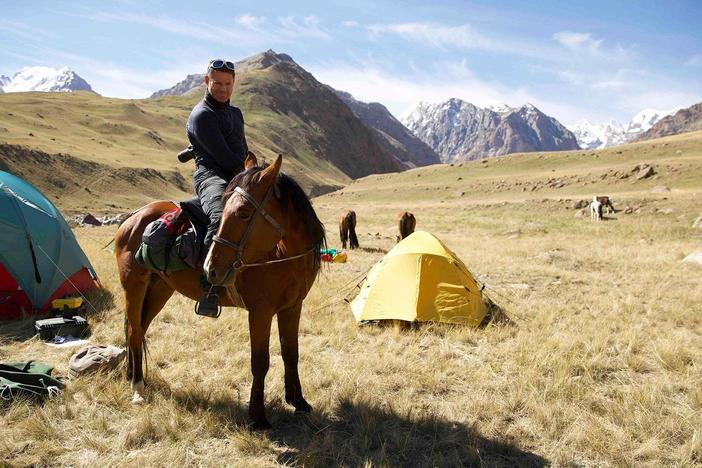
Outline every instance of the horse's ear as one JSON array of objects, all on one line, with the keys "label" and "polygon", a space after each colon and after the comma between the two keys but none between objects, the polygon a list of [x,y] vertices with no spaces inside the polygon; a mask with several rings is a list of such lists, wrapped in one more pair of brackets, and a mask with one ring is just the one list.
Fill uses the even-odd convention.
[{"label": "horse's ear", "polygon": [[246,170],[250,169],[251,167],[255,167],[259,164],[258,163],[257,159],[254,153],[250,151],[247,151],[247,153],[244,166]]},{"label": "horse's ear", "polygon": [[282,155],[278,155],[274,162],[261,172],[260,176],[260,180],[268,179],[269,181],[274,182],[276,181],[281,168],[282,162]]}]

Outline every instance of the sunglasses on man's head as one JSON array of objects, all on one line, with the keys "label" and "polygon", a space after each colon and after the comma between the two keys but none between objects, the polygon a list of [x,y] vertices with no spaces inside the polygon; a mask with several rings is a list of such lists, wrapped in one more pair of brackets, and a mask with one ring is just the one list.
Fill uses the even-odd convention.
[{"label": "sunglasses on man's head", "polygon": [[216,59],[211,61],[210,62],[208,68],[216,70],[221,70],[226,68],[227,69],[231,71],[235,71],[235,69],[234,64],[230,61],[220,59]]}]

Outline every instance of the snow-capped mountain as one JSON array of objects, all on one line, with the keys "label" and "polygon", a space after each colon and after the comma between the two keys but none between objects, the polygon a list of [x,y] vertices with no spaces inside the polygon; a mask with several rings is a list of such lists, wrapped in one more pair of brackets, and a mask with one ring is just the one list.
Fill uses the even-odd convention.
[{"label": "snow-capped mountain", "polygon": [[702,130],[702,102],[693,105],[687,108],[680,108],[673,114],[666,116],[658,121],[649,129],[638,136],[637,141],[652,139],[687,132]]},{"label": "snow-capped mountain", "polygon": [[9,84],[11,80],[10,77],[4,75],[0,75],[0,93],[3,92],[3,87],[8,84]]},{"label": "snow-capped mountain", "polygon": [[645,109],[636,114],[626,125],[613,120],[609,122],[599,124],[590,122],[589,120],[583,120],[569,127],[577,139],[579,146],[583,149],[599,149],[619,145],[633,140],[646,131],[663,118],[676,112],[682,108],[678,107],[669,111],[663,111],[652,109]]},{"label": "snow-capped mountain", "polygon": [[513,110],[515,109],[511,107],[504,103],[498,103],[486,106],[486,109],[488,109],[498,113],[505,113]]},{"label": "snow-capped mountain", "polygon": [[62,92],[85,91],[94,92],[89,84],[81,77],[67,67],[56,69],[48,67],[36,66],[38,67],[26,67],[19,71],[11,78],[4,76],[0,77],[0,87],[5,93],[14,92],[40,91],[47,92]]},{"label": "snow-capped mountain", "polygon": [[648,130],[660,120],[669,115],[674,114],[683,107],[677,107],[668,111],[663,111],[651,109],[645,109],[635,115],[629,123],[626,129],[627,137],[627,142],[637,137],[640,134]]},{"label": "snow-capped mountain", "polygon": [[555,119],[544,114],[532,104],[526,104],[518,108],[512,108],[505,105],[495,106],[500,112],[487,108],[481,108],[458,99],[453,98],[438,104],[421,103],[403,119],[404,125],[439,154],[443,162],[456,162],[517,152],[567,150],[579,148],[573,134]]},{"label": "snow-capped mountain", "polygon": [[569,127],[575,136],[581,149],[597,149],[621,144],[626,142],[626,130],[624,126],[618,122],[613,120],[607,123],[601,124],[596,124],[586,119]]}]

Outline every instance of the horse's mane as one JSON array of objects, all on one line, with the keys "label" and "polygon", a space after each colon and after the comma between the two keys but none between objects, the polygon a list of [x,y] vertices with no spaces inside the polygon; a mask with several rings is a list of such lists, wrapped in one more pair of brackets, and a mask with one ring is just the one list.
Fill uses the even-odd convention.
[{"label": "horse's mane", "polygon": [[[307,195],[294,179],[280,171],[276,183],[280,196],[281,205],[285,211],[290,207],[299,215],[307,233],[307,237],[312,246],[314,254],[314,268],[318,273],[320,266],[320,250],[326,247],[326,239],[324,226],[317,216]],[[254,177],[269,165],[252,167],[236,175],[229,183],[223,195],[223,205],[227,202],[237,186],[245,187],[249,185]]]}]

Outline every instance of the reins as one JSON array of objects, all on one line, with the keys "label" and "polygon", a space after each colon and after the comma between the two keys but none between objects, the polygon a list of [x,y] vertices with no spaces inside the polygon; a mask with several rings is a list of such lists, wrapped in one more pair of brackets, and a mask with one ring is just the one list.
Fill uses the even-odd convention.
[{"label": "reins", "polygon": [[280,263],[304,257],[314,252],[315,248],[312,248],[301,254],[281,259],[270,260],[268,261],[256,263],[242,263],[239,269],[256,267],[269,265],[273,264]]}]

